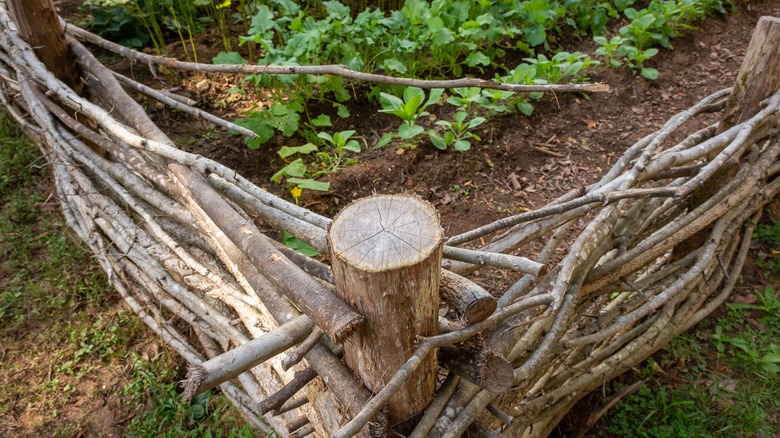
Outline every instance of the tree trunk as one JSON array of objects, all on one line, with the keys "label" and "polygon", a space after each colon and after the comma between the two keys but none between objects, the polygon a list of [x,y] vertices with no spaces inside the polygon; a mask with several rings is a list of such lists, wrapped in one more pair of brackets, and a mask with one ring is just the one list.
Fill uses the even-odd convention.
[{"label": "tree trunk", "polygon": [[776,92],[780,86],[780,18],[764,16],[760,18],[752,36],[735,84],[717,131],[721,132],[754,116],[761,108],[760,103]]},{"label": "tree trunk", "polygon": [[56,77],[74,90],[77,94],[82,95],[83,87],[75,60],[68,47],[63,29],[60,25],[59,20],[53,0],[8,0],[9,10],[23,39],[29,43],[36,55]]},{"label": "tree trunk", "polygon": [[[441,270],[442,232],[436,212],[430,205],[415,197],[393,195],[369,197],[350,204],[334,220],[329,231],[329,245],[334,277],[339,296],[366,318],[366,324],[344,343],[345,359],[348,365],[370,390],[379,391],[414,351],[416,338],[437,335],[438,290]],[[437,362],[435,355],[430,355],[406,384],[388,403],[390,425],[413,418],[425,408],[433,398],[436,379]]]}]

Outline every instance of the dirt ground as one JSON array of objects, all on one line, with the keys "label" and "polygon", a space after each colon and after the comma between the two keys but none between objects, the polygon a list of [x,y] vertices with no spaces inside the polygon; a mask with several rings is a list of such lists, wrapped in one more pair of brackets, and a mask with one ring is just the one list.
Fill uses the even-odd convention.
[{"label": "dirt ground", "polygon": [[[481,126],[478,132],[483,141],[465,153],[441,152],[425,141],[413,149],[386,148],[376,151],[365,151],[358,156],[359,163],[326,177],[333,189],[325,194],[305,192],[301,205],[331,217],[345,204],[373,193],[414,193],[433,203],[440,212],[446,235],[453,235],[510,214],[539,207],[562,192],[594,182],[635,141],[661,126],[670,116],[693,105],[702,98],[733,83],[756,21],[763,15],[780,16],[780,0],[740,4],[735,14],[707,19],[699,28],[673,41],[674,51],[662,50],[649,64],[661,70],[657,81],[647,81],[624,69],[599,69],[591,75],[591,82],[606,82],[613,88],[610,93],[549,95],[537,102],[531,118],[516,114],[499,117]],[[306,142],[301,138],[275,139],[258,150],[248,150],[242,138],[212,129],[208,124],[151,103],[147,105],[155,120],[183,149],[205,155],[231,167],[260,186],[288,198],[286,189],[270,182],[269,177],[284,165],[276,152],[281,145],[295,146]],[[61,411],[63,417],[85,425],[75,436],[110,436],[119,434],[128,413],[117,400],[106,395],[122,380],[121,370],[114,367],[92,379],[75,382],[78,401],[49,407]],[[183,87],[181,93],[192,97],[203,108],[229,119],[257,102],[258,94],[238,99],[225,90],[240,83],[240,77],[179,75],[179,81],[154,79],[144,68],[121,61],[114,68],[157,88]],[[398,122],[358,100],[350,104],[351,113],[362,115],[339,122],[335,129],[354,129],[368,140],[396,127]],[[25,375],[34,380],[46,373],[48,364],[31,362],[16,384],[25,387]],[[204,34],[200,40],[203,47],[200,58],[207,60],[220,44],[218,38]],[[78,2],[66,1],[59,4],[66,19],[79,20]],[[504,290],[504,285],[475,277],[492,291]],[[593,51],[594,47],[585,41],[573,41],[574,49]],[[16,430],[23,434],[32,432],[24,427]],[[16,418],[22,423],[37,419]],[[440,111],[453,111],[445,106]]]}]

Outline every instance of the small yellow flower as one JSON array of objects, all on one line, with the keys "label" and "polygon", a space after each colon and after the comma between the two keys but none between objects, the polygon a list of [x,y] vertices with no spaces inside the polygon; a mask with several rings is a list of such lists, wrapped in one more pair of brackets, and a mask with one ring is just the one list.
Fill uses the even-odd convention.
[{"label": "small yellow flower", "polygon": [[290,192],[294,199],[295,199],[296,203],[298,202],[300,198],[302,193],[302,189],[301,188],[297,186],[291,189],[290,188]]}]

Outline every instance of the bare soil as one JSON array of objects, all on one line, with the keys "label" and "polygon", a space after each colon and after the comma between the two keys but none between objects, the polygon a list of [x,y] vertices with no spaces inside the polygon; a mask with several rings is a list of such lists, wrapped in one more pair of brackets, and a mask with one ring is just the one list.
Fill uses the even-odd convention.
[{"label": "bare soil", "polygon": [[[562,192],[594,182],[634,142],[661,126],[670,116],[693,105],[702,98],[733,83],[756,22],[761,15],[780,16],[780,0],[740,4],[733,15],[711,18],[700,24],[700,29],[673,40],[674,51],[663,50],[649,63],[661,71],[657,81],[647,81],[625,69],[598,69],[591,77],[592,82],[607,82],[612,88],[611,93],[548,95],[536,103],[532,117],[516,114],[495,118],[481,127],[479,134],[483,141],[465,153],[441,152],[424,140],[414,149],[385,148],[377,151],[365,151],[358,156],[359,162],[325,178],[333,189],[325,194],[305,192],[301,205],[331,217],[352,200],[375,193],[414,193],[433,203],[440,212],[446,235],[453,235],[510,214],[539,207]],[[185,150],[201,154],[229,166],[258,185],[289,199],[286,189],[270,182],[269,177],[285,164],[276,153],[280,146],[304,144],[303,138],[276,138],[258,150],[247,149],[242,138],[215,129],[209,124],[144,100],[155,121]],[[14,433],[28,437],[41,434],[43,425],[65,421],[80,425],[75,436],[113,436],[121,434],[121,423],[130,415],[112,395],[123,381],[122,369],[109,368],[73,383],[75,397],[63,402],[52,400],[45,410],[3,413],[0,418],[17,423]],[[228,88],[240,85],[240,76],[204,76],[176,74],[153,77],[145,67],[121,61],[112,67],[155,88],[181,87],[180,93],[197,100],[202,108],[230,119],[263,102],[260,92],[251,91],[247,97],[227,93]],[[376,108],[358,99],[349,105],[354,117],[340,122],[335,129],[355,129],[369,141],[398,126],[396,119],[377,113]],[[10,382],[2,382],[18,390],[20,399],[35,388],[51,366],[47,353],[31,348],[27,357],[13,359],[25,370],[12,376]],[[221,49],[219,38],[207,32],[200,39],[199,59],[209,59]],[[78,18],[77,1],[63,0],[60,8],[66,18]],[[500,280],[477,276],[476,280],[494,291],[504,290]],[[746,278],[758,282],[765,281],[749,262]],[[46,327],[32,327],[28,343],[45,333]],[[580,50],[594,50],[586,41],[570,41]],[[47,419],[44,413],[54,408],[62,414],[56,419]],[[587,416],[591,406],[585,405],[572,415]],[[446,117],[447,107],[435,116]],[[0,358],[6,367],[11,357]]]}]

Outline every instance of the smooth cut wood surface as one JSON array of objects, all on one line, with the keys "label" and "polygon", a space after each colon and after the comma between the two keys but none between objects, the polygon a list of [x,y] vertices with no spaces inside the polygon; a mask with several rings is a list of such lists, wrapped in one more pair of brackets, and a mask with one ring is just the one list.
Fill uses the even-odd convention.
[{"label": "smooth cut wood surface", "polygon": [[427,258],[442,240],[442,233],[435,210],[421,206],[421,200],[415,197],[395,195],[364,198],[349,205],[334,221],[330,228],[330,235],[339,237],[330,243],[332,251],[341,259],[355,268],[368,272],[381,272],[415,264]]},{"label": "smooth cut wood surface", "polygon": [[[443,242],[442,233],[437,214],[431,205],[414,196],[391,195],[365,198],[348,205],[334,220],[329,230],[329,244],[334,280],[339,297],[366,318],[366,323],[344,342],[344,358],[348,366],[367,388],[375,392],[381,389],[414,352],[417,339],[438,334],[438,317],[440,269]],[[412,419],[432,401],[435,388],[437,365],[436,355],[429,355],[403,387],[387,404],[390,425],[396,425]]]}]

